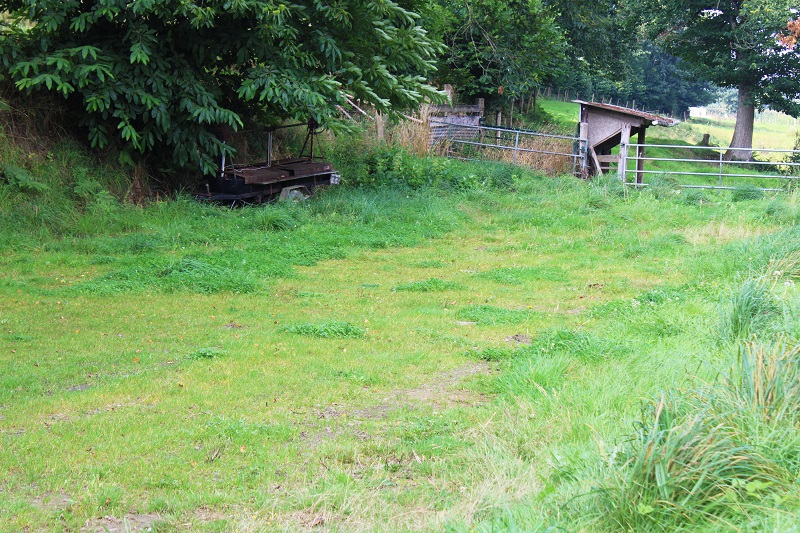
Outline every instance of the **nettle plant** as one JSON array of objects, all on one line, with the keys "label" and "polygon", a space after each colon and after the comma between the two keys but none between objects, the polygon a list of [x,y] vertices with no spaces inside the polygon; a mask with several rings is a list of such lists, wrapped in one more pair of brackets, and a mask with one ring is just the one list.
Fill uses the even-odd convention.
[{"label": "nettle plant", "polygon": [[19,91],[48,93],[65,100],[70,117],[88,132],[90,146],[101,149],[115,143],[134,157],[155,152],[178,168],[200,168],[205,174],[213,171],[221,153],[232,151],[220,138],[219,131],[241,129],[245,123],[312,119],[325,125],[338,116],[336,105],[347,105],[347,97],[367,102],[384,112],[412,107],[427,99],[441,100],[443,95],[426,82],[425,75],[433,70],[433,60],[440,47],[420,25],[412,3],[399,4],[388,0],[59,0],[0,0],[0,49],[0,78],[7,78]]}]

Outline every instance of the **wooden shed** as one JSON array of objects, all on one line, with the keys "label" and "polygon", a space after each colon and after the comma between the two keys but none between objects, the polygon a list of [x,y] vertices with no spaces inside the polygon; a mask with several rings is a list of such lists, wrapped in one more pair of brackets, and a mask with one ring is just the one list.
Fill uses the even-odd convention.
[{"label": "wooden shed", "polygon": [[[621,145],[627,146],[633,136],[637,136],[636,144],[641,145],[645,144],[646,130],[651,125],[670,127],[680,123],[675,119],[669,118],[638,110],[614,105],[577,100],[573,102],[580,104],[580,137],[587,140],[587,168],[589,176],[604,172],[608,172],[612,163],[620,164],[620,157],[612,154],[612,149]],[[644,147],[639,145],[637,163],[637,183],[642,183],[643,158]]]}]

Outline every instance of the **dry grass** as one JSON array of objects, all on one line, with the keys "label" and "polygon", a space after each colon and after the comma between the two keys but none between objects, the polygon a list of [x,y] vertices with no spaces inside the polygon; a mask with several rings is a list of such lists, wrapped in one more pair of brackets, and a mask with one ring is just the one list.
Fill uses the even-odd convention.
[{"label": "dry grass", "polygon": [[737,240],[750,238],[759,236],[766,232],[765,228],[727,223],[723,221],[713,221],[703,226],[686,228],[683,232],[683,235],[690,244],[694,245],[723,244]]}]

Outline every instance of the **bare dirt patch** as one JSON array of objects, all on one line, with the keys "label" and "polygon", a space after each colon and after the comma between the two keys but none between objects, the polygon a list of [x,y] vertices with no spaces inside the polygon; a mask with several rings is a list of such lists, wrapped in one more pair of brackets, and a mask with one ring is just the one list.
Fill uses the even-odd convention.
[{"label": "bare dirt patch", "polygon": [[162,519],[159,514],[139,514],[129,513],[121,518],[110,516],[106,516],[89,520],[80,530],[83,533],[119,533],[149,531],[153,531],[156,523]]},{"label": "bare dirt patch", "polygon": [[433,380],[418,387],[393,391],[377,405],[361,409],[352,409],[342,405],[332,405],[315,411],[313,420],[307,422],[308,429],[301,432],[300,437],[312,446],[345,433],[354,435],[361,440],[367,440],[371,436],[361,430],[361,421],[386,419],[392,412],[405,408],[418,408],[422,406],[428,406],[438,410],[460,406],[477,406],[489,401],[484,394],[462,388],[460,383],[472,376],[490,373],[489,363],[479,362],[463,366],[437,375]]},{"label": "bare dirt patch", "polygon": [[407,407],[430,406],[436,409],[450,408],[459,405],[478,405],[489,401],[484,394],[460,388],[460,384],[469,377],[481,374],[487,374],[491,371],[488,363],[481,362],[467,365],[445,372],[438,374],[433,380],[418,387],[395,391],[376,406],[363,409],[354,410],[347,413],[351,418],[375,420],[385,418],[391,412]]},{"label": "bare dirt patch", "polygon": [[36,508],[46,511],[59,511],[64,510],[74,503],[71,497],[63,491],[57,492],[47,492],[38,497],[34,498],[31,503]]},{"label": "bare dirt patch", "polygon": [[504,340],[508,342],[514,342],[518,344],[523,344],[528,345],[532,344],[532,339],[528,335],[522,334],[516,334],[505,338]]}]

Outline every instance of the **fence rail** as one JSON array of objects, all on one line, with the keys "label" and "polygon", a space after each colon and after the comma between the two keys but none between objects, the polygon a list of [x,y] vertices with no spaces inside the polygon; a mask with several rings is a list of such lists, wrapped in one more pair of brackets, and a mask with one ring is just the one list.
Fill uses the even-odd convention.
[{"label": "fence rail", "polygon": [[434,151],[447,157],[465,160],[496,161],[531,167],[551,173],[582,172],[586,166],[586,140],[576,137],[529,130],[511,129],[493,126],[478,126],[447,122],[431,119],[431,146]]},{"label": "fence rail", "polygon": [[[676,145],[630,144],[621,144],[618,164],[618,172],[622,181],[627,184],[637,186],[647,186],[643,181],[644,175],[656,175],[692,177],[697,179],[678,185],[687,188],[727,190],[765,180],[771,180],[790,184],[800,179],[800,150],[755,148],[751,149],[719,147]],[[646,156],[646,150],[672,149],[708,151],[717,152],[713,158],[671,157]],[[745,152],[750,160],[745,161],[724,159],[728,151]],[[694,167],[689,169],[674,169],[674,163],[690,163]],[[786,187],[757,187],[765,191],[781,191]],[[784,159],[773,161],[763,159],[775,154]],[[707,172],[697,168],[703,164],[714,167]],[[759,160],[753,160],[753,153],[763,157]],[[634,175],[636,180],[629,180],[629,175]],[[713,177],[713,183],[708,180]]]}]

